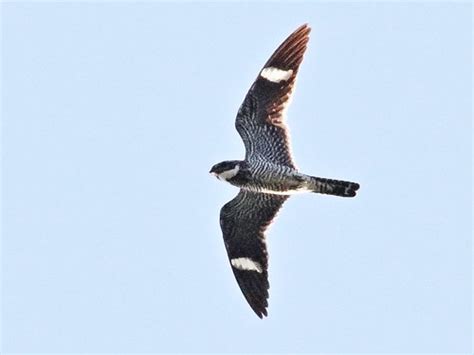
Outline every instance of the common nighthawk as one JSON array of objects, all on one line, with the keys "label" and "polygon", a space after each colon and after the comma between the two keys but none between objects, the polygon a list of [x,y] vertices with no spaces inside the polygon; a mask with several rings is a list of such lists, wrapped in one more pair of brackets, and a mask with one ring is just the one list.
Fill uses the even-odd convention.
[{"label": "common nighthawk", "polygon": [[266,63],[248,92],[237,114],[235,125],[244,143],[246,152],[244,160],[225,161],[213,166],[210,172],[220,179],[240,188],[238,195],[222,207],[220,214],[220,223],[227,252],[234,275],[249,305],[260,318],[267,314],[269,284],[268,279],[268,260],[265,239],[265,231],[289,195],[300,192],[312,192],[347,197],[354,197],[359,187],[358,183],[309,176],[300,172],[296,167],[290,151],[289,134],[285,121],[285,111],[292,94],[298,70],[309,39],[310,28],[305,24],[292,33],[277,49]]}]

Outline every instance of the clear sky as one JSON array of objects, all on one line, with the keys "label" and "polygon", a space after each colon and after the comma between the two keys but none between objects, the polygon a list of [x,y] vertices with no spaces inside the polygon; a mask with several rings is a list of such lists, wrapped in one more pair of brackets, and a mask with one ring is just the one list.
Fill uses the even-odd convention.
[{"label": "clear sky", "polygon": [[[452,352],[471,352],[471,133],[471,5],[460,3],[236,3],[35,3],[17,2],[2,4],[2,193],[2,320],[3,352]],[[313,194],[293,197],[286,204],[269,232],[270,282],[269,318],[259,320],[245,301],[231,272],[218,223],[219,209],[238,192],[207,174],[212,165],[222,160],[243,158],[244,149],[233,123],[237,109],[257,73],[279,43],[305,21],[312,26],[312,34],[288,116],[295,160],[304,172],[323,177],[352,180],[361,183],[360,193],[354,200]]]}]

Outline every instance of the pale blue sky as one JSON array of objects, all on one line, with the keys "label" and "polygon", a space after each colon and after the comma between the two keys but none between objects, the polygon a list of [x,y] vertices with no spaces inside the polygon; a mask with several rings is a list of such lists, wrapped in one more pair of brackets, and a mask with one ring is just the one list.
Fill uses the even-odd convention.
[{"label": "pale blue sky", "polygon": [[[375,352],[471,352],[471,98],[471,6],[467,3],[237,3],[30,3],[3,3],[2,8],[2,206],[2,327],[4,352]],[[222,160],[242,158],[245,150],[234,127],[235,112],[260,68],[283,39],[305,21],[313,27],[311,39],[301,70],[293,103],[288,111],[295,159],[302,171],[319,176],[360,182],[360,193],[354,200],[318,195],[295,196],[287,202],[269,233],[270,273],[270,317],[260,321],[245,302],[230,270],[218,222],[219,208],[238,192],[207,174],[210,166]]]}]

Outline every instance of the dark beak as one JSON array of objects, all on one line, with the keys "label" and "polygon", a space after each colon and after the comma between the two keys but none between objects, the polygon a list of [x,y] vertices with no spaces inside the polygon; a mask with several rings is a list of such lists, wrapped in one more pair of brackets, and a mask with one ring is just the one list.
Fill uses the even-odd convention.
[{"label": "dark beak", "polygon": [[213,165],[210,170],[209,173],[216,175],[214,174],[216,174],[215,170],[216,166],[214,165]]}]

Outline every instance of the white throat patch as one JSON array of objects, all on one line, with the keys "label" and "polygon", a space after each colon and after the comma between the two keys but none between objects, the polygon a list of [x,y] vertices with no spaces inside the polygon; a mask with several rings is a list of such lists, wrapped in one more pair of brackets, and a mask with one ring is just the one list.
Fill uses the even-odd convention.
[{"label": "white throat patch", "polygon": [[279,69],[275,67],[266,67],[268,68],[264,68],[259,75],[269,81],[277,83],[288,80],[291,76],[293,74],[293,70],[292,69],[286,70]]},{"label": "white throat patch", "polygon": [[236,165],[234,168],[223,172],[219,174],[217,174],[218,179],[224,181],[226,181],[236,176],[239,171],[239,165]]}]

